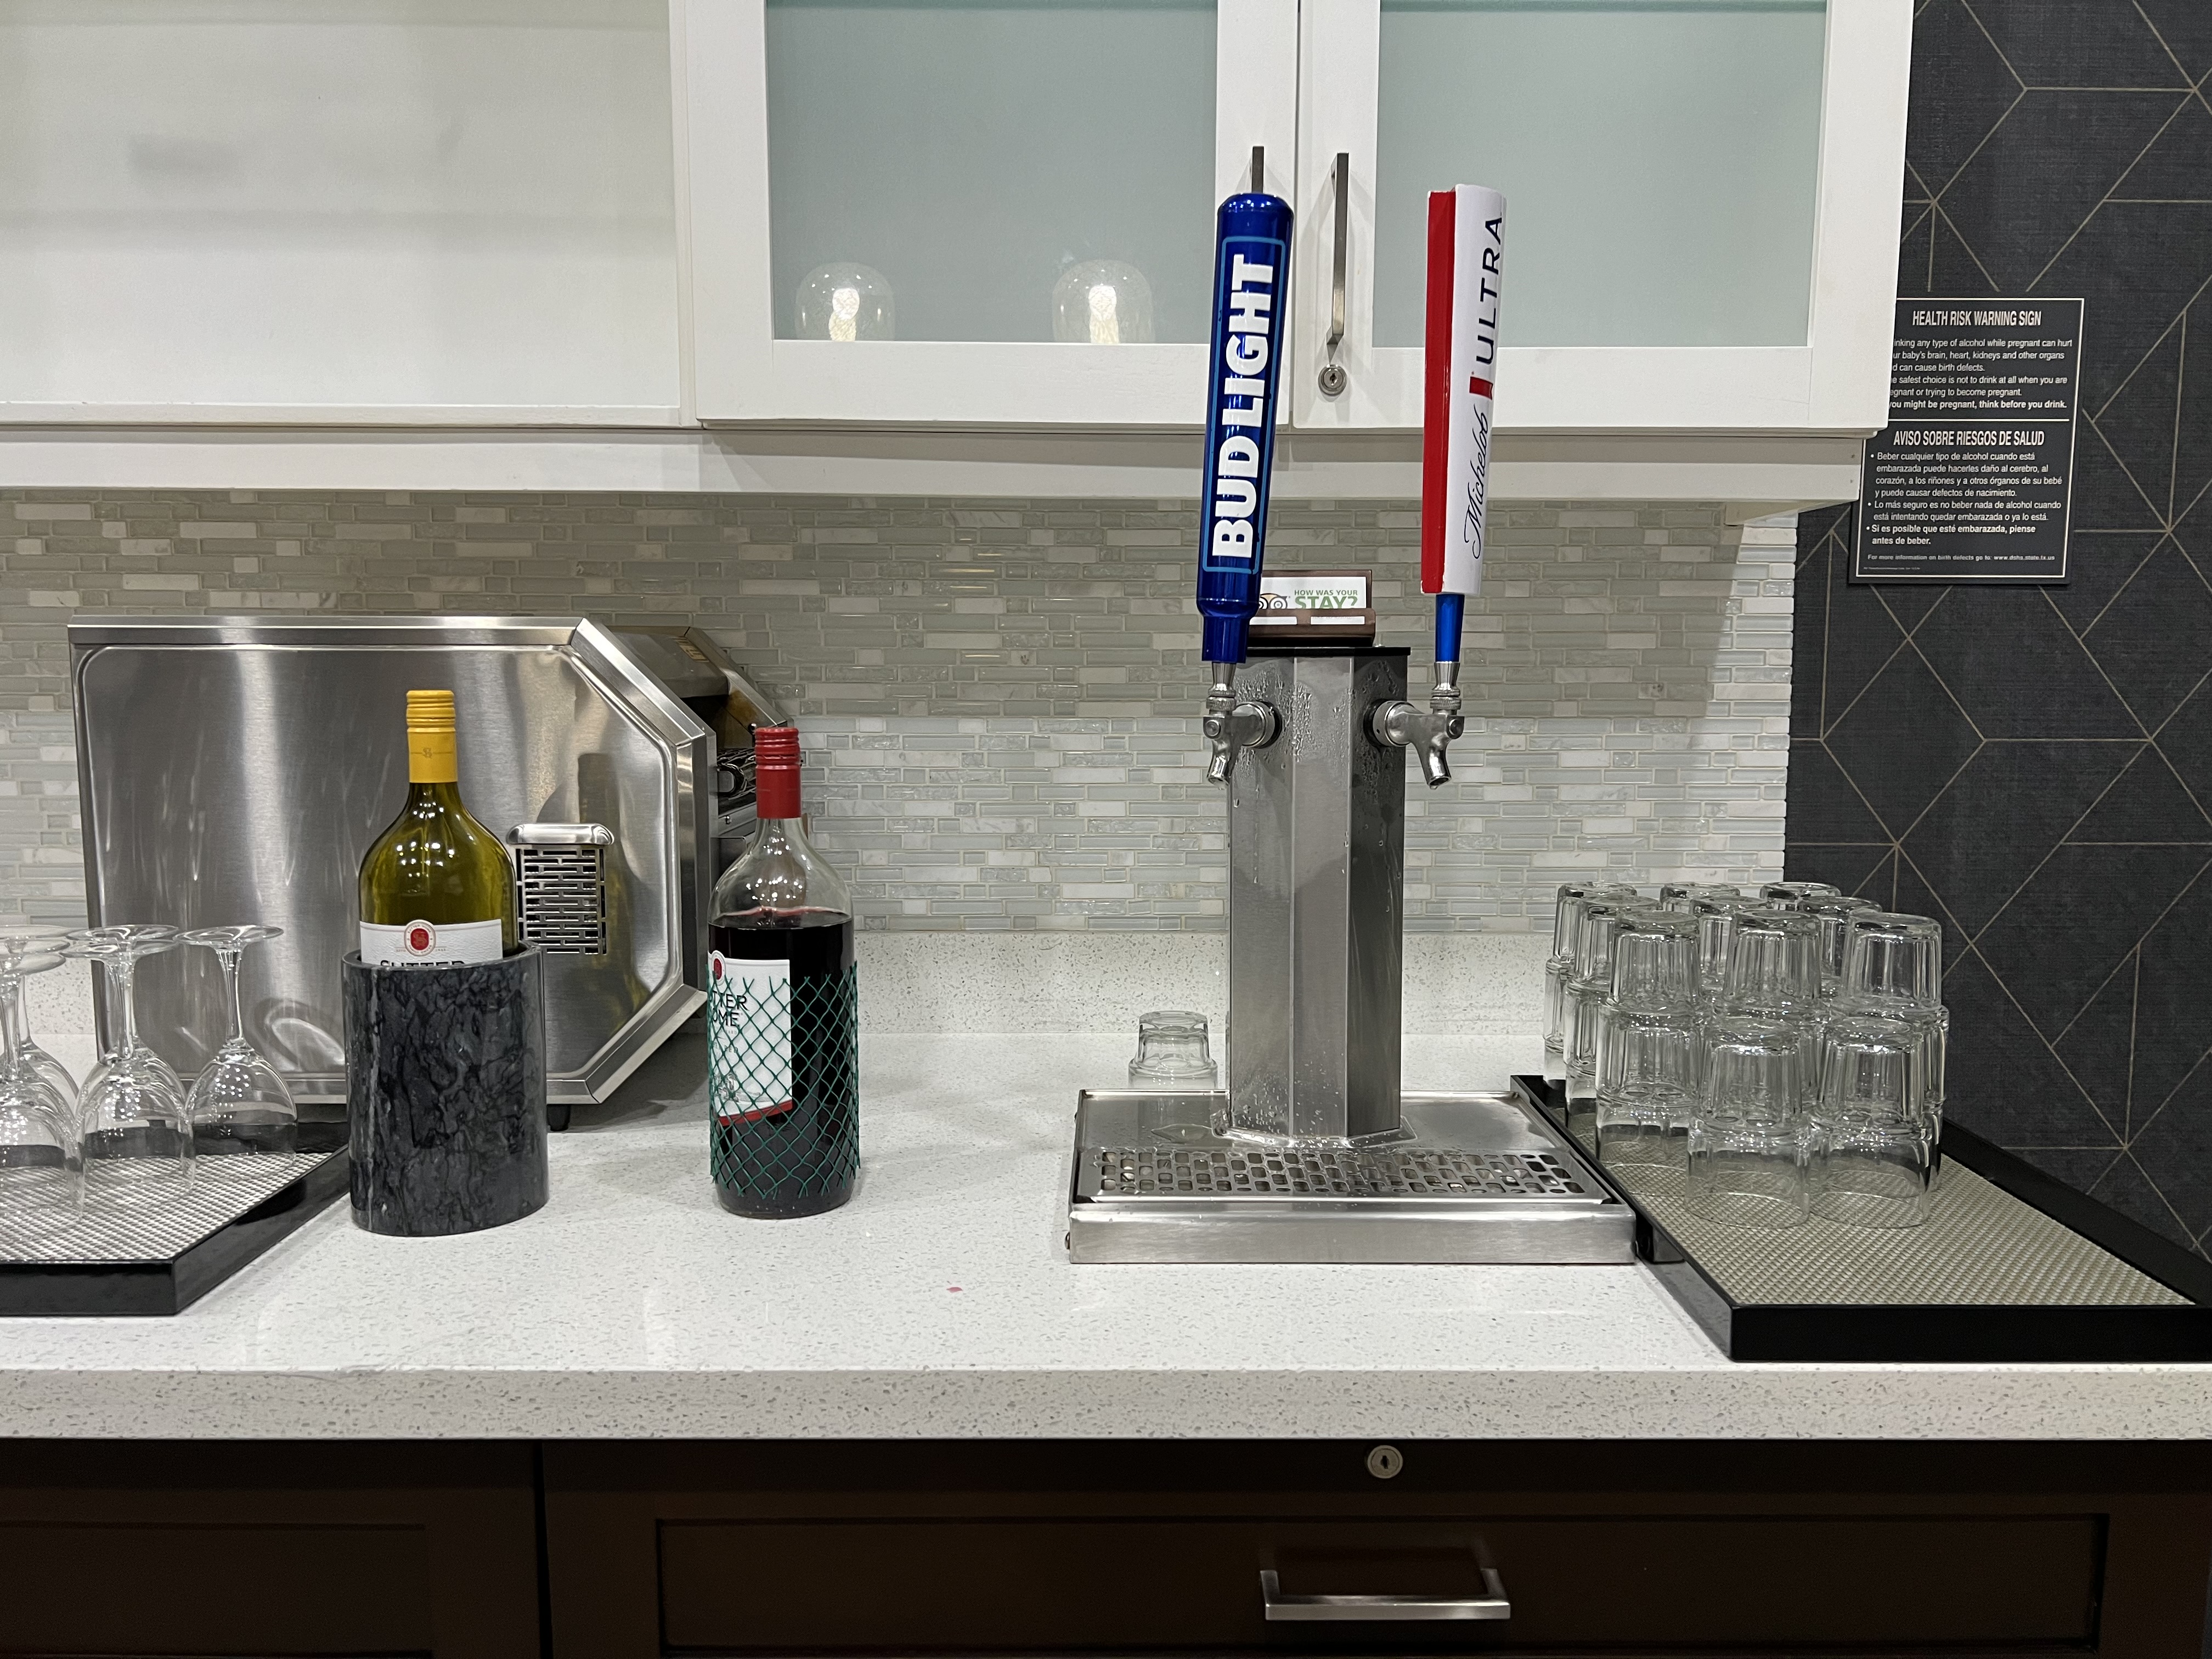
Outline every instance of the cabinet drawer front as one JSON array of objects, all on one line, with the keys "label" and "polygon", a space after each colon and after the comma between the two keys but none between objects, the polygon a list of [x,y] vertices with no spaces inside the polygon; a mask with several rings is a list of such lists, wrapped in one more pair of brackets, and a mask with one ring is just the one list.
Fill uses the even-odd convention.
[{"label": "cabinet drawer front", "polygon": [[423,1531],[403,1526],[241,1526],[135,1524],[0,1524],[0,1559],[8,1563],[8,1589],[0,1600],[0,1654],[308,1656],[428,1654],[434,1645],[428,1554]]},{"label": "cabinet drawer front", "polygon": [[[2104,1527],[2093,1514],[2020,1516],[1672,1517],[1519,1518],[1427,1522],[946,1520],[928,1522],[663,1522],[659,1534],[663,1637],[672,1649],[723,1652],[958,1652],[1169,1648],[1434,1651],[1553,1644],[1688,1642],[1727,1645],[2091,1642],[2095,1637]],[[1512,1608],[1505,1621],[1271,1624],[1264,1614],[1258,1574],[1275,1571],[1284,1594],[1480,1597],[1480,1565],[1496,1569]]]}]

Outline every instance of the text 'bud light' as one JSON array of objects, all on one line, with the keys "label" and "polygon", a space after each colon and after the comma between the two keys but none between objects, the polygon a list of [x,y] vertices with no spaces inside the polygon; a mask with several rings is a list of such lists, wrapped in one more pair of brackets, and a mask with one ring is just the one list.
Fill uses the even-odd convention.
[{"label": "text 'bud light'", "polygon": [[1249,623],[1258,607],[1276,419],[1276,393],[1286,339],[1292,210],[1285,200],[1261,191],[1228,198],[1218,211],[1197,600],[1203,618],[1205,660],[1230,664],[1244,660]]}]

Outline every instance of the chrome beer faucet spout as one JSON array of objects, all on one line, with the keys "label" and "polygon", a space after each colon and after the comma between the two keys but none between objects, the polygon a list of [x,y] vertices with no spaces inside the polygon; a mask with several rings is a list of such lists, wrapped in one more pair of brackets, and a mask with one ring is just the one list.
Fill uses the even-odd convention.
[{"label": "chrome beer faucet spout", "polygon": [[1214,681],[1206,698],[1200,729],[1211,745],[1206,775],[1209,783],[1226,784],[1241,748],[1260,749],[1272,742],[1280,730],[1279,714],[1273,706],[1262,701],[1239,698],[1233,687],[1234,663],[1212,663]]},{"label": "chrome beer faucet spout", "polygon": [[1457,683],[1457,661],[1438,661],[1428,712],[1420,711],[1408,701],[1400,700],[1380,704],[1373,710],[1370,723],[1374,736],[1382,743],[1413,750],[1426,784],[1432,788],[1449,781],[1451,775],[1447,752],[1449,744],[1464,734],[1464,722]]}]

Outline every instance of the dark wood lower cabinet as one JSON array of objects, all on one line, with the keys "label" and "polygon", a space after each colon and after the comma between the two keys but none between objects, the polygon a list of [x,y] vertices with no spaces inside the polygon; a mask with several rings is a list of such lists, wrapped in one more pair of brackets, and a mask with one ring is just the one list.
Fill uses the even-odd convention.
[{"label": "dark wood lower cabinet", "polygon": [[535,1451],[532,1445],[131,1442],[9,1443],[0,1454],[0,1652],[10,1656],[222,1656],[225,1659],[321,1659],[322,1656],[437,1655],[438,1659],[538,1659],[542,1650]]},{"label": "dark wood lower cabinet", "polygon": [[[2212,1553],[2212,1449],[2203,1447],[1880,1445],[1727,1442],[1618,1446],[1573,1443],[1405,1445],[1402,1472],[1384,1480],[1367,1470],[1371,1443],[1274,1445],[548,1445],[545,1454],[550,1607],[556,1654],[625,1659],[665,1656],[1429,1655],[1507,1653],[2096,1655],[2199,1659]],[[1468,1602],[1503,1591],[1508,1618],[1314,1622],[1267,1618],[1261,1572],[1284,1597],[1364,1595]]]},{"label": "dark wood lower cabinet", "polygon": [[[1606,1655],[2108,1655],[2118,1659],[2199,1659],[2212,1544],[2212,1446],[1407,1443],[1394,1479],[1369,1473],[1370,1444],[313,1443],[12,1443],[0,1479],[0,1654],[190,1659],[429,1655],[443,1659],[659,1659],[665,1655],[838,1659],[988,1656],[1346,1659],[1509,1653]],[[1267,1618],[1263,1572],[1284,1610],[1311,1613],[1314,1597],[1363,1596],[1477,1604],[1502,1617],[1345,1621]]]}]

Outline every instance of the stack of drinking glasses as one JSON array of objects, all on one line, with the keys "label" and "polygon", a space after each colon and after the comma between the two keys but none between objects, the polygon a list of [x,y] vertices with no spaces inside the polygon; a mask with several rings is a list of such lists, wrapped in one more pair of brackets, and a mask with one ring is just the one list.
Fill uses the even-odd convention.
[{"label": "stack of drinking glasses", "polygon": [[1693,1209],[1712,1219],[1751,1225],[1786,1227],[1805,1220],[1808,1200],[1808,1106],[1822,1024],[1819,988],[1819,927],[1813,919],[1784,910],[1759,909],[1736,916],[1726,980],[1708,1015],[1705,1076],[1686,1146],[1687,1199]]},{"label": "stack of drinking glasses", "polygon": [[[184,932],[167,925],[128,924],[70,932],[0,933],[0,1206],[13,1223],[36,1230],[64,1226],[88,1203],[127,1210],[163,1204],[190,1184],[195,1152],[291,1152],[295,1146],[296,1109],[283,1076],[244,1036],[237,980],[240,952],[280,930],[247,926]],[[207,947],[215,954],[223,975],[229,1019],[228,1037],[190,1088],[138,1033],[134,975],[139,961],[185,945]],[[79,1091],[66,1070],[31,1040],[21,1006],[21,980],[74,957],[100,963],[117,1036]]]},{"label": "stack of drinking glasses", "polygon": [[1553,1080],[1564,1080],[1566,1075],[1565,1051],[1567,988],[1575,976],[1582,912],[1589,901],[1613,898],[1634,899],[1638,894],[1632,886],[1611,883],[1570,884],[1557,888],[1553,948],[1546,965],[1544,986],[1545,1077]]},{"label": "stack of drinking glasses", "polygon": [[1824,883],[1773,882],[1752,898],[1723,884],[1668,883],[1656,902],[1616,884],[1563,886],[1546,990],[1547,1074],[1565,1079],[1570,1129],[1596,1145],[1601,1162],[1628,1180],[1680,1177],[1691,1209],[1711,1219],[1748,1226],[1792,1227],[1814,1214],[1853,1224],[1905,1227],[1926,1219],[1935,1180],[1948,1023],[1941,999],[1941,932],[1932,919],[1893,914]]},{"label": "stack of drinking glasses", "polygon": [[1695,1108],[1701,1068],[1702,1024],[1697,997],[1698,927],[1694,917],[1650,907],[1625,917],[1615,940],[1612,992],[1597,1010],[1595,1130],[1601,1162],[1611,1167],[1680,1164],[1678,1135],[1686,1131]]},{"label": "stack of drinking glasses", "polygon": [[1577,1115],[1595,1111],[1598,1055],[1598,1014],[1613,991],[1615,951],[1621,930],[1632,919],[1653,909],[1649,902],[1632,896],[1585,898],[1578,923],[1574,975],[1566,986],[1564,1038],[1565,1091],[1571,1128]]},{"label": "stack of drinking glasses", "polygon": [[1811,1109],[1811,1208],[1826,1218],[1862,1225],[1896,1227],[1920,1224],[1929,1214],[1936,1167],[1948,1018],[1941,1001],[1941,932],[1929,919],[1864,909],[1850,914],[1846,923],[1841,982],[1832,999],[1821,1042],[1816,1097]]}]

